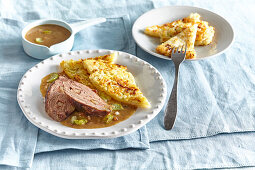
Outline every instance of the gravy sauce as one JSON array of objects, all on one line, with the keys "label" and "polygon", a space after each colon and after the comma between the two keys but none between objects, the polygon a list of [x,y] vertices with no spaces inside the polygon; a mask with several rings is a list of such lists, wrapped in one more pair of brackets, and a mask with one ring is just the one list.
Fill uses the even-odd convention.
[{"label": "gravy sauce", "polygon": [[[121,104],[123,108],[122,110],[114,111],[113,111],[109,114],[113,115],[114,119],[108,123],[105,122],[104,117],[95,116],[87,115],[86,113],[75,111],[65,120],[60,123],[68,127],[79,129],[87,129],[102,128],[112,126],[123,121],[127,119],[132,115],[134,114],[137,108],[136,106],[129,105],[121,103]],[[50,75],[50,74],[46,76],[41,80],[40,90],[43,97],[45,97],[48,87],[52,84],[47,82],[51,76]],[[82,125],[79,125],[72,123],[72,117],[75,116],[79,119],[86,119],[87,121],[87,123]],[[112,99],[106,102],[110,105],[111,105],[115,103],[120,103],[115,100]],[[59,73],[60,75],[64,75],[64,73]]]},{"label": "gravy sauce", "polygon": [[71,36],[71,32],[65,28],[61,26],[52,24],[44,24],[46,25],[41,25],[34,27],[27,32],[24,38],[31,42],[36,44],[43,45],[49,47],[53,45],[64,41],[70,37]]}]

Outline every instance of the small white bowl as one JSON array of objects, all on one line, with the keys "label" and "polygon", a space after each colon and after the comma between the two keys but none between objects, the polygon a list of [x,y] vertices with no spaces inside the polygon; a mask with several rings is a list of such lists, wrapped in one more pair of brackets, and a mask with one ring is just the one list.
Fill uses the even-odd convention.
[{"label": "small white bowl", "polygon": [[[41,59],[45,59],[53,55],[70,51],[72,49],[74,40],[74,35],[78,32],[87,27],[104,22],[107,20],[104,18],[94,18],[96,19],[92,19],[75,23],[73,24],[69,24],[63,21],[57,20],[39,20],[32,23],[26,26],[22,31],[22,42],[24,50],[28,55],[34,58]],[[25,39],[26,34],[30,29],[39,25],[43,25],[44,24],[52,24],[61,26],[67,29],[71,32],[71,36],[66,40],[60,43],[52,45],[53,46],[49,47],[46,46],[33,43]]]}]

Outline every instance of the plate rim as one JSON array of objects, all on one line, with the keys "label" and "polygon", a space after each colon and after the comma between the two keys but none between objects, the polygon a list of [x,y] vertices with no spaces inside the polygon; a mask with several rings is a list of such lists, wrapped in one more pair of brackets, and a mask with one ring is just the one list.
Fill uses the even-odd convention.
[{"label": "plate rim", "polygon": [[[17,91],[17,100],[20,107],[22,111],[25,116],[32,124],[41,129],[51,134],[62,138],[69,139],[97,139],[114,138],[122,136],[127,135],[137,130],[145,125],[155,117],[160,112],[164,105],[166,98],[167,92],[167,88],[166,83],[163,77],[159,71],[153,66],[149,63],[139,58],[134,55],[124,52],[115,50],[101,49],[97,49],[95,50],[82,50],[72,51],[65,53],[57,54],[53,56],[41,61],[26,71],[26,72],[22,77],[19,83]],[[72,55],[77,54],[81,55],[83,53],[104,53],[102,52],[110,53],[114,52],[118,52],[120,54],[122,53],[129,56],[130,60],[134,59],[135,61],[140,63],[143,65],[148,67],[148,69],[153,70],[154,77],[156,75],[158,75],[159,76],[154,78],[156,78],[161,82],[158,82],[162,85],[161,89],[162,93],[160,95],[160,102],[157,103],[152,110],[151,113],[142,119],[138,120],[139,122],[138,123],[128,124],[128,128],[121,128],[110,133],[101,134],[93,133],[84,133],[80,134],[74,133],[71,134],[60,132],[57,130],[52,130],[49,125],[43,125],[39,120],[39,123],[37,119],[35,116],[31,115],[30,111],[28,107],[24,105],[25,101],[22,94],[23,87],[24,83],[24,79],[26,79],[28,73],[33,71],[32,70],[32,69],[37,68],[39,64],[44,64],[45,61],[50,60],[54,60],[54,58],[61,57],[64,55]],[[100,129],[105,129],[103,128],[97,128]]]},{"label": "plate rim", "polygon": [[142,45],[138,43],[137,39],[138,38],[134,36],[135,30],[135,26],[140,18],[145,15],[156,10],[159,10],[165,8],[182,7],[192,8],[197,9],[204,10],[213,14],[216,15],[221,18],[228,24],[230,29],[231,29],[232,36],[232,40],[231,41],[225,49],[220,52],[206,57],[200,58],[190,59],[186,59],[186,61],[196,61],[203,60],[211,58],[218,56],[223,53],[233,44],[235,37],[235,33],[233,28],[230,22],[224,17],[210,10],[203,8],[195,6],[181,5],[167,5],[169,6],[165,6],[157,8],[152,9],[144,13],[136,19],[132,27],[132,36],[138,46],[148,53],[156,57],[167,60],[173,60],[170,58],[166,58],[166,56],[156,53],[152,51],[148,50],[142,46]]}]

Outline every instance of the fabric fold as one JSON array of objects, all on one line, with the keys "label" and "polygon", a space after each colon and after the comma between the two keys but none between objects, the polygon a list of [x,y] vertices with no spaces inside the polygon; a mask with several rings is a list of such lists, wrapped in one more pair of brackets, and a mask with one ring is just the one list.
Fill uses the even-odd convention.
[{"label": "fabric fold", "polygon": [[121,137],[110,139],[85,139],[87,140],[79,139],[75,140],[67,139],[63,139],[52,135],[41,130],[39,130],[38,139],[36,146],[35,154],[36,153],[38,153],[54,151],[66,149],[90,150],[96,149],[115,150],[130,148],[141,149],[148,149],[149,147],[149,142],[146,127],[143,127],[131,134]]},{"label": "fabric fold", "polygon": [[69,150],[64,150],[57,152],[51,152],[36,154],[32,169],[33,170],[47,169],[47,167],[57,167],[60,169],[66,169],[66,167],[74,169],[137,169],[199,169],[228,168],[234,168],[255,166],[255,147],[254,149],[255,142],[254,140],[255,136],[255,132],[247,133],[224,134],[206,138],[199,139],[172,141],[152,142],[150,149],[144,150],[140,150],[128,149],[116,151],[102,150],[85,151]]}]

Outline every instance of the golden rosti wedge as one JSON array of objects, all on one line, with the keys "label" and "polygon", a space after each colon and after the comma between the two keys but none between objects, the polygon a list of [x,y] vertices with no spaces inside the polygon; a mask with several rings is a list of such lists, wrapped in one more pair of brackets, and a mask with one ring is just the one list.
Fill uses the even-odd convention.
[{"label": "golden rosti wedge", "polygon": [[155,25],[153,26],[149,26],[145,28],[144,33],[150,36],[156,37],[160,37],[160,34],[162,30],[165,26],[163,25]]},{"label": "golden rosti wedge", "polygon": [[88,58],[88,59],[92,59],[100,61],[107,63],[109,63],[113,64],[116,60],[118,55],[117,52],[116,52],[109,54],[105,55],[92,58]]},{"label": "golden rosti wedge", "polygon": [[93,89],[95,89],[95,88],[91,82],[90,83],[89,75],[88,71],[83,67],[83,60],[77,60],[79,61],[72,60],[68,60],[66,61],[62,61],[60,64],[61,67],[63,71],[69,78],[79,82]]},{"label": "golden rosti wedge", "polygon": [[162,42],[164,42],[168,40],[172,37],[178,34],[183,31],[187,28],[191,27],[193,25],[190,23],[185,23],[181,20],[178,20],[173,22],[169,24],[167,25],[169,26],[163,27],[162,26],[161,31],[159,35],[161,43]]},{"label": "golden rosti wedge", "polygon": [[182,19],[183,22],[186,23],[198,24],[198,26],[196,38],[195,45],[198,46],[204,46],[210,44],[212,42],[214,35],[215,32],[214,27],[210,26],[209,27],[209,23],[200,19],[202,17],[197,13],[192,13],[187,17]]},{"label": "golden rosti wedge", "polygon": [[197,24],[194,24],[194,25],[188,28],[187,28],[183,31],[175,36],[171,38],[167,41],[158,46],[157,45],[156,51],[161,54],[167,56],[171,57],[171,53],[173,48],[180,48],[184,46],[185,45],[187,46],[186,57],[186,59],[189,59],[196,58],[196,53],[194,47],[194,45],[196,37],[197,28]]},{"label": "golden rosti wedge", "polygon": [[188,17],[178,20],[172,22],[166,23],[162,25],[155,25],[146,27],[144,31],[145,33],[145,34],[156,37],[160,37],[162,42],[164,42],[166,41],[173,36],[174,36],[181,32],[185,29],[200,21],[200,15],[196,13],[191,13]]},{"label": "golden rosti wedge", "polygon": [[208,45],[213,41],[213,36],[214,38],[215,31],[214,27],[208,25],[208,22],[204,21],[200,21],[202,22],[198,23],[198,28],[196,38],[195,45],[199,46],[203,46]]},{"label": "golden rosti wedge", "polygon": [[164,42],[183,31],[185,29],[192,26],[192,25],[197,24],[198,28],[196,38],[195,45],[202,46],[210,44],[212,42],[214,35],[215,31],[213,26],[209,26],[208,22],[200,20],[201,16],[197,13],[191,13],[188,17],[168,23],[161,25],[157,25],[146,27],[145,31],[145,34],[156,37],[160,37],[161,42]]},{"label": "golden rosti wedge", "polygon": [[[90,75],[86,69],[84,69],[83,64],[83,59],[82,61],[81,59],[77,61],[73,60],[62,61],[60,64],[61,67],[63,71],[68,77],[81,83],[93,89],[95,89],[89,78],[89,74]],[[116,53],[112,53],[107,55],[95,57],[94,60],[99,60],[106,63],[114,63],[116,59],[117,55]]]},{"label": "golden rosti wedge", "polygon": [[201,16],[197,13],[192,13],[187,17],[186,17],[181,20],[185,23],[198,24],[201,20]]},{"label": "golden rosti wedge", "polygon": [[145,108],[149,108],[150,104],[139,88],[137,86],[135,82],[135,80],[133,76],[130,72],[128,72],[126,67],[116,64],[106,63],[99,60],[92,59],[88,59],[83,61],[84,68],[86,68],[90,75],[89,78],[92,84],[99,90],[104,92],[111,97],[116,100],[124,103],[133,105],[139,107]]}]

